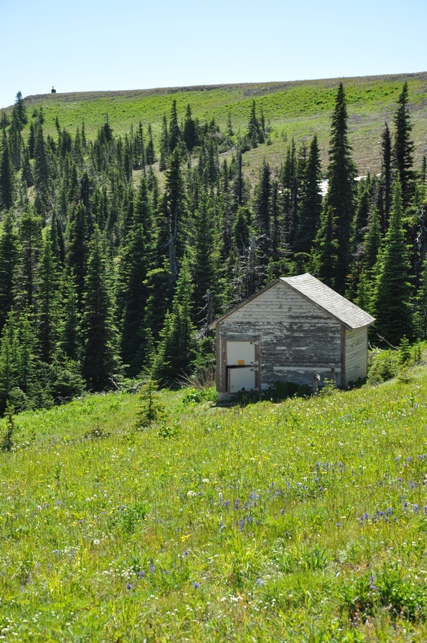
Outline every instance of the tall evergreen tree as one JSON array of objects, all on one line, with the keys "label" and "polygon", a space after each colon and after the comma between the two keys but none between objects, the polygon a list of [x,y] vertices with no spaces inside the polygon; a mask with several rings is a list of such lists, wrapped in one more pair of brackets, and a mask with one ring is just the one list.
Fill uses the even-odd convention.
[{"label": "tall evergreen tree", "polygon": [[320,280],[333,289],[337,289],[337,282],[340,282],[340,276],[338,273],[340,259],[339,250],[339,243],[337,237],[337,225],[333,207],[324,207],[322,213],[320,227],[315,240],[315,251],[313,257],[313,269],[314,273]]},{"label": "tall evergreen tree", "polygon": [[381,147],[382,155],[382,167],[380,187],[381,202],[381,229],[384,234],[387,229],[390,215],[392,200],[392,144],[391,135],[387,124],[386,122],[382,135]]},{"label": "tall evergreen tree", "polygon": [[88,254],[88,236],[87,215],[85,206],[81,203],[71,205],[68,217],[67,234],[66,259],[66,266],[69,273],[74,275],[78,302],[79,311],[81,311],[83,306],[83,300],[84,286],[87,268]]},{"label": "tall evergreen tree", "polygon": [[53,359],[56,347],[57,333],[59,318],[59,273],[52,247],[52,241],[50,235],[45,235],[42,248],[39,276],[40,281],[38,297],[38,307],[37,324],[41,358],[45,362],[50,364]]},{"label": "tall evergreen tree", "polygon": [[398,107],[395,115],[394,122],[395,128],[393,153],[395,166],[400,180],[402,192],[402,201],[404,209],[408,206],[414,191],[413,152],[415,147],[411,138],[412,125],[408,105],[408,84],[405,82],[401,93],[398,99]]},{"label": "tall evergreen tree", "polygon": [[148,140],[146,148],[146,161],[147,165],[151,166],[155,161],[155,155],[153,139],[152,132],[151,124],[149,124],[148,127]]},{"label": "tall evergreen tree", "polygon": [[176,104],[176,100],[173,100],[171,109],[169,125],[169,151],[173,152],[178,145],[181,139],[181,134],[178,122],[177,109]]},{"label": "tall evergreen tree", "polygon": [[182,264],[171,311],[166,315],[165,322],[153,367],[153,374],[154,378],[168,385],[172,385],[185,375],[189,374],[195,350],[195,330],[192,323],[193,289],[188,259],[184,258]]},{"label": "tall evergreen tree", "polygon": [[404,232],[402,226],[402,195],[400,182],[398,177],[394,183],[393,196],[393,204],[389,227],[386,234],[383,248],[378,260],[377,273],[377,280],[373,303],[373,311],[376,319],[374,329],[379,337],[396,346],[404,336],[411,338],[413,333],[412,316],[410,301],[411,296],[410,275],[410,267]]},{"label": "tall evergreen tree", "polygon": [[184,126],[183,135],[183,139],[186,145],[189,152],[191,152],[197,143],[197,139],[196,124],[193,118],[190,105],[187,105]]},{"label": "tall evergreen tree", "polygon": [[302,181],[300,202],[298,211],[297,226],[294,243],[294,252],[310,253],[315,237],[320,226],[320,222],[322,205],[322,196],[320,191],[321,171],[320,152],[316,135],[314,136],[311,143],[308,157],[303,174]]},{"label": "tall evergreen tree", "polygon": [[0,330],[2,329],[13,304],[14,294],[14,279],[19,257],[18,239],[13,218],[9,212],[4,219],[3,229],[0,239]]},{"label": "tall evergreen tree", "polygon": [[325,206],[326,212],[331,208],[332,214],[326,214],[326,219],[333,217],[336,221],[335,230],[337,245],[336,253],[337,261],[335,281],[335,288],[343,295],[345,288],[345,281],[348,270],[350,257],[350,238],[354,209],[354,197],[355,189],[354,184],[355,170],[351,155],[351,149],[348,140],[347,110],[343,84],[340,83],[336,97],[335,106],[332,118],[329,157],[328,178],[329,182],[327,194],[325,198]]},{"label": "tall evergreen tree", "polygon": [[0,164],[0,211],[12,208],[14,201],[14,178],[13,167],[10,156],[8,141],[4,130],[3,137]]},{"label": "tall evergreen tree", "polygon": [[108,277],[106,260],[101,233],[96,225],[91,242],[91,249],[88,261],[88,268],[85,283],[84,306],[82,321],[83,354],[82,359],[82,373],[90,390],[99,391],[111,388],[113,376],[119,371],[118,346],[118,336],[114,321],[114,312],[111,289]]}]

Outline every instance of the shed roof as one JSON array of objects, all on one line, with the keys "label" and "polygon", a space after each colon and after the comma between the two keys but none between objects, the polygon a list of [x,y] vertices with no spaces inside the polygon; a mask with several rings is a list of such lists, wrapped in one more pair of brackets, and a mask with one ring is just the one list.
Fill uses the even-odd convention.
[{"label": "shed roof", "polygon": [[292,277],[283,277],[279,280],[284,282],[311,301],[341,322],[345,326],[351,330],[363,327],[373,323],[375,319],[362,309],[320,281],[309,273]]},{"label": "shed roof", "polygon": [[257,293],[244,301],[213,322],[210,326],[211,329],[218,323],[241,308],[273,286],[281,282],[287,285],[307,299],[343,324],[347,329],[352,330],[364,327],[369,325],[375,321],[373,317],[338,293],[320,281],[309,273],[304,274],[291,277],[282,277],[274,281]]}]

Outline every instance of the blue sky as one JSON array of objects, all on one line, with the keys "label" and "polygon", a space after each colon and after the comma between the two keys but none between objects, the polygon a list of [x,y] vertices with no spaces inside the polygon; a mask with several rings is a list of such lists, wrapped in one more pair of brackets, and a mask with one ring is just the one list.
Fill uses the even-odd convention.
[{"label": "blue sky", "polygon": [[427,21],[427,0],[413,0],[363,0],[351,4],[341,0],[291,0],[218,0],[214,3],[203,3],[192,0],[170,1],[123,0],[117,3],[110,0],[75,0],[71,3],[63,0],[0,0],[1,29],[0,108],[12,105],[19,90],[24,96],[49,92],[53,84],[58,92],[131,89],[225,83],[281,81],[427,71],[426,25]]}]

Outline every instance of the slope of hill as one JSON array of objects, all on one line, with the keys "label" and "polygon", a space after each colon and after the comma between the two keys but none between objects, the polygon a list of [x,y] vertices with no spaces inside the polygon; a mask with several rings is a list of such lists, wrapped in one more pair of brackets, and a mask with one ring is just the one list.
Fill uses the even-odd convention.
[{"label": "slope of hill", "polygon": [[281,164],[285,150],[293,137],[298,144],[310,140],[314,133],[318,135],[324,163],[326,164],[331,113],[338,83],[343,81],[348,104],[350,139],[359,173],[380,171],[380,138],[385,122],[391,123],[396,107],[396,102],[404,82],[408,82],[415,148],[415,163],[418,168],[427,150],[427,72],[414,74],[278,83],[242,84],[125,91],[44,94],[25,98],[28,107],[43,107],[45,118],[45,132],[54,133],[56,116],[63,127],[72,131],[84,121],[87,135],[92,138],[107,116],[114,132],[124,134],[141,121],[146,128],[151,122],[155,137],[159,136],[163,114],[169,115],[172,99],[176,100],[179,116],[183,118],[187,104],[191,105],[194,116],[202,120],[215,119],[224,129],[230,113],[235,132],[246,130],[251,104],[254,99],[272,127],[271,143],[250,151],[245,157],[247,174],[252,174],[265,156],[274,167]]},{"label": "slope of hill", "polygon": [[295,399],[278,405],[268,402],[222,410],[200,402],[200,392],[162,393],[167,413],[165,423],[142,432],[132,429],[139,398],[128,394],[94,396],[46,411],[15,416],[14,452],[1,454],[0,507],[0,635],[2,640],[37,641],[182,641],[269,640],[352,642],[426,640],[427,631],[426,549],[427,511],[426,368],[419,368],[402,381],[307,400]]}]

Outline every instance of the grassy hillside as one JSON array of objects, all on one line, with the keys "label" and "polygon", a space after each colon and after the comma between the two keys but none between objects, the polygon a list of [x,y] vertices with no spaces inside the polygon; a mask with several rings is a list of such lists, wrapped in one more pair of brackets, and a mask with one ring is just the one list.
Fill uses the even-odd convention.
[{"label": "grassy hillside", "polygon": [[7,641],[104,641],[299,641],[303,642],[426,641],[427,631],[427,553],[424,547],[427,529],[427,420],[427,369],[419,368],[408,377],[373,388],[334,393],[311,400],[296,399],[278,405],[267,401],[242,408],[217,409],[193,392],[161,393],[167,416],[164,424],[142,432],[132,429],[139,398],[126,393],[89,397],[46,412],[28,413],[15,417],[14,452],[0,454],[0,638]]},{"label": "grassy hillside", "polygon": [[417,74],[278,83],[227,85],[128,91],[47,94],[25,97],[29,108],[42,106],[46,117],[45,130],[53,135],[55,118],[59,119],[61,125],[72,131],[84,121],[87,134],[92,138],[108,114],[109,122],[117,134],[123,134],[141,121],[145,127],[151,122],[155,136],[159,136],[162,114],[169,116],[172,100],[176,98],[179,114],[183,119],[187,103],[191,105],[194,115],[203,120],[214,118],[224,128],[230,112],[235,131],[245,131],[253,98],[263,110],[273,129],[270,146],[263,145],[245,155],[247,173],[256,172],[264,157],[270,160],[272,165],[280,165],[287,146],[294,137],[298,145],[317,133],[322,150],[323,160],[326,166],[331,113],[338,83],[343,80],[348,103],[350,138],[359,172],[378,172],[380,168],[380,140],[385,121],[391,125],[397,98],[406,79],[409,86],[410,108],[412,116],[416,166],[420,165],[422,156],[427,153],[427,72]]}]

